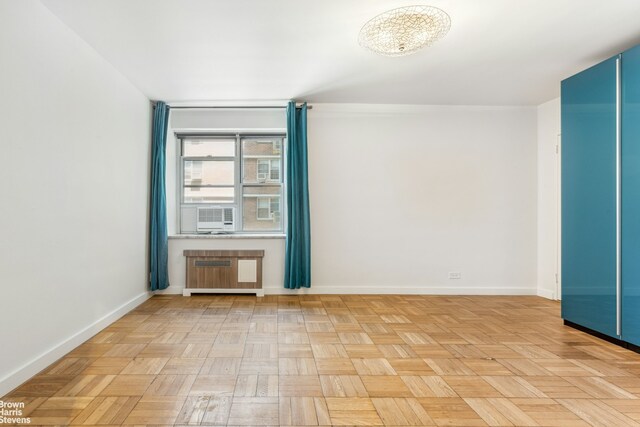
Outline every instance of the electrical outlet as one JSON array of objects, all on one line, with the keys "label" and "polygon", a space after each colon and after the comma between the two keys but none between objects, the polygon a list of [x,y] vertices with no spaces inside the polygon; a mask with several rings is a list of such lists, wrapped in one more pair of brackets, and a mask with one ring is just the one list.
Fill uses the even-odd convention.
[{"label": "electrical outlet", "polygon": [[448,277],[451,280],[457,279],[461,279],[461,272],[449,272]]}]

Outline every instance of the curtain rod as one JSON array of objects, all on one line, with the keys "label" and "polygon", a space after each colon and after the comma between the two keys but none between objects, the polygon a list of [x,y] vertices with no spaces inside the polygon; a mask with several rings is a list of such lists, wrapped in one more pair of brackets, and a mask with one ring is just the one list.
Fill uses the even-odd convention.
[{"label": "curtain rod", "polygon": [[[167,104],[170,109],[285,109],[288,107],[283,105],[275,106],[172,106],[169,104]],[[303,104],[297,104],[295,108],[301,108]],[[307,105],[307,109],[313,109],[313,105]],[[151,101],[151,102],[154,107],[157,101]]]}]

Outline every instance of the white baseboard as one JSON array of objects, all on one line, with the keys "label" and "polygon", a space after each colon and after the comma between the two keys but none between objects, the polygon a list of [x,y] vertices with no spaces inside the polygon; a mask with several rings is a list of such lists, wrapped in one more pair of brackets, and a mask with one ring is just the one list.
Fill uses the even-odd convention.
[{"label": "white baseboard", "polygon": [[[281,286],[270,286],[264,287],[264,293],[268,295],[317,294],[334,294],[338,295],[342,294],[347,295],[361,294],[368,295],[376,294],[421,295],[530,295],[537,295],[537,291],[535,287],[468,287],[414,286],[351,286],[347,285],[341,286],[332,286],[312,285],[312,288],[290,289],[285,289]],[[161,294],[183,294],[183,287],[173,286],[163,291],[157,293]]]},{"label": "white baseboard", "polygon": [[537,294],[538,296],[552,300],[556,300],[555,292],[551,290],[545,289],[537,289]]},{"label": "white baseboard", "polygon": [[313,286],[309,288],[293,289],[291,290],[280,287],[269,287],[265,288],[265,294],[274,295],[303,294],[337,294],[352,295],[356,294],[371,295],[381,294],[386,295],[488,295],[536,295],[536,289],[529,287],[512,287],[508,288],[496,287],[462,287],[416,286],[370,286],[366,287],[358,286]]},{"label": "white baseboard", "polygon": [[148,299],[152,294],[148,292],[144,292],[130,300],[60,343],[46,351],[7,375],[0,380],[0,397],[5,395],[74,349]]}]

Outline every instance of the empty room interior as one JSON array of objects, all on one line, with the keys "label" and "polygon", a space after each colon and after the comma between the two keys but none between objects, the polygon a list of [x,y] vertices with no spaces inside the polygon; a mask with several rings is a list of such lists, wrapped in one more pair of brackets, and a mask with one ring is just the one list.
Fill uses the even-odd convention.
[{"label": "empty room interior", "polygon": [[640,3],[636,0],[429,0],[425,3],[401,0],[0,0],[0,325],[0,425],[59,426],[640,426]]}]

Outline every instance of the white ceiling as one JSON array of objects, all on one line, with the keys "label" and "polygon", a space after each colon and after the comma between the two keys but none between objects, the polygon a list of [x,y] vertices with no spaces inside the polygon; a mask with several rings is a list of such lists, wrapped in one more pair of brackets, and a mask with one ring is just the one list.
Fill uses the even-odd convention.
[{"label": "white ceiling", "polygon": [[377,56],[359,46],[357,40],[359,29],[368,19],[391,8],[414,4],[413,0],[41,0],[49,9],[92,46],[150,98],[170,101],[299,99],[313,102],[356,103],[520,105],[536,105],[558,96],[561,79],[640,42],[640,0],[429,0],[424,3],[442,8],[451,16],[452,26],[448,35],[435,45],[410,56],[393,58]]}]

